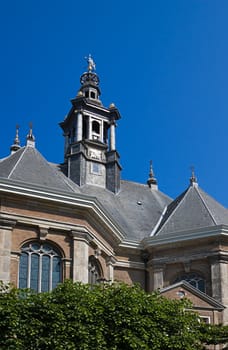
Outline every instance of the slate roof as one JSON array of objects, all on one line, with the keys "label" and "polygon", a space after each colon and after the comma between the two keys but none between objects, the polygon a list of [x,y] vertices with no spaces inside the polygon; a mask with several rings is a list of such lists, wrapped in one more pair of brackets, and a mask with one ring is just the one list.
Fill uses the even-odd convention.
[{"label": "slate roof", "polygon": [[81,194],[87,196],[93,196],[99,201],[101,205],[119,227],[125,235],[126,239],[140,242],[143,238],[153,235],[157,236],[173,234],[181,234],[181,232],[206,227],[216,226],[222,224],[228,224],[228,211],[200,188],[196,183],[190,185],[186,191],[185,191],[173,201],[167,196],[158,190],[150,189],[148,185],[122,180],[120,192],[115,194],[108,190],[97,186],[87,185],[80,187],[62,173],[58,164],[49,163],[38,151],[35,147],[26,146],[0,161],[0,177],[22,182],[25,184],[31,184],[40,186],[45,188],[73,194]]},{"label": "slate roof", "polygon": [[55,167],[47,162],[45,158],[39,153],[37,149],[29,146],[23,147],[13,154],[3,159],[0,163],[0,177],[23,182],[42,186],[62,191],[73,192],[80,192],[77,185],[68,180],[60,171],[55,165]]},{"label": "slate roof", "polygon": [[81,188],[82,193],[83,193],[97,197],[104,207],[127,234],[127,238],[135,240],[140,240],[150,235],[152,229],[159,219],[165,207],[171,202],[171,198],[167,196],[158,190],[152,190],[146,185],[123,180],[121,182],[121,188],[118,194],[115,194],[105,189],[95,186],[86,185]]},{"label": "slate roof", "polygon": [[97,186],[87,185],[80,187],[62,173],[58,164],[49,163],[34,147],[26,146],[0,161],[0,177],[22,182],[25,184],[33,184],[49,189],[56,190],[67,193],[84,194],[82,195],[96,197],[105,210],[124,233],[126,238],[130,240],[139,241],[145,237],[149,236],[153,228],[159,219],[165,207],[171,202],[170,198],[158,190],[151,190],[148,185],[139,184],[134,182],[125,181],[121,181],[121,189],[117,195],[108,190]]},{"label": "slate roof", "polygon": [[168,206],[156,230],[153,234],[161,236],[162,235],[167,235],[173,233],[180,233],[184,231],[197,229],[201,228],[206,227],[216,226],[222,224],[228,225],[228,213],[227,209],[220,204],[206,193],[195,183],[189,186],[187,190],[185,191],[172,202]]}]

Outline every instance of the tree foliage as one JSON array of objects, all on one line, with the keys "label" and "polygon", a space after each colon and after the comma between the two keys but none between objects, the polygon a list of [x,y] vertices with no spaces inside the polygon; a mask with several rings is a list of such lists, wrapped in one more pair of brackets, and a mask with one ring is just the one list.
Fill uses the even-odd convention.
[{"label": "tree foliage", "polygon": [[29,290],[21,290],[8,286],[0,285],[0,350],[87,350],[92,349],[101,350],[129,350],[138,349],[147,350],[151,349],[162,350],[182,350],[203,349],[202,342],[214,344],[227,341],[227,327],[209,327],[200,323],[196,313],[189,311],[190,305],[187,300],[169,300],[156,293],[150,294],[145,293],[139,286],[129,286],[122,284],[105,285],[92,287],[88,285],[67,281],[49,293],[34,293]]}]

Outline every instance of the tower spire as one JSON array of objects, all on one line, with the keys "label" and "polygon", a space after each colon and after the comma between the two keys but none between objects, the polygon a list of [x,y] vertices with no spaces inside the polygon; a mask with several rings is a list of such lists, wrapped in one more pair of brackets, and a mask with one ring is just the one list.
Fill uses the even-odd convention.
[{"label": "tower spire", "polygon": [[157,183],[157,181],[154,175],[152,163],[152,160],[150,160],[150,168],[149,177],[147,181],[148,186],[152,189],[156,189],[158,188]]},{"label": "tower spire", "polygon": [[27,139],[26,146],[33,147],[35,147],[35,137],[34,137],[32,128],[33,128],[32,122],[30,122],[29,125],[29,132],[27,136]]},{"label": "tower spire", "polygon": [[16,128],[16,133],[13,145],[10,148],[11,154],[15,153],[19,148],[20,150],[20,146],[19,133],[19,126],[17,123]]},{"label": "tower spire", "polygon": [[87,71],[82,74],[80,78],[81,87],[78,93],[78,96],[83,96],[87,98],[96,103],[97,103],[101,104],[101,100],[100,102],[99,97],[101,93],[99,86],[100,81],[98,76],[95,72],[96,68],[96,65],[94,60],[91,55],[90,53],[89,56],[85,58],[87,62]]}]

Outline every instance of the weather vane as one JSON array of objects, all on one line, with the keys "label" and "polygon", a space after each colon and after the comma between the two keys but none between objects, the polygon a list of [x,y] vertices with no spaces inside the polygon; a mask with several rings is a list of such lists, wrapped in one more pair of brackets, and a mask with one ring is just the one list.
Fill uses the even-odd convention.
[{"label": "weather vane", "polygon": [[87,68],[89,72],[95,71],[96,69],[96,65],[90,53],[88,57],[85,57],[86,60],[88,64],[88,68]]}]

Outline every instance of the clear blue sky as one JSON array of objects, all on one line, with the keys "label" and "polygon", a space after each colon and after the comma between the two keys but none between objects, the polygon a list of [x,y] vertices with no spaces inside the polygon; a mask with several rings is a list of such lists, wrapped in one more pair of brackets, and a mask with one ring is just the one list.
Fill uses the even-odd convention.
[{"label": "clear blue sky", "polygon": [[119,109],[122,116],[117,129],[117,145],[123,167],[122,178],[144,183],[148,179],[149,159],[153,160],[155,174],[161,190],[174,197],[181,193],[188,186],[190,174],[190,166],[194,165],[200,186],[224,205],[228,206],[227,180],[228,176],[228,131],[228,0],[222,0],[100,0],[96,1],[50,0],[12,0],[2,1],[0,11],[0,108],[1,117],[0,140],[0,157],[6,157],[15,135],[15,124],[20,124],[20,140],[24,146],[29,122],[33,122],[37,148],[49,161],[63,162],[63,137],[58,124],[70,110],[70,99],[75,96],[79,87],[79,79],[86,67],[85,56],[91,53],[96,63],[97,71],[101,81],[102,101],[107,106],[113,101]]}]

